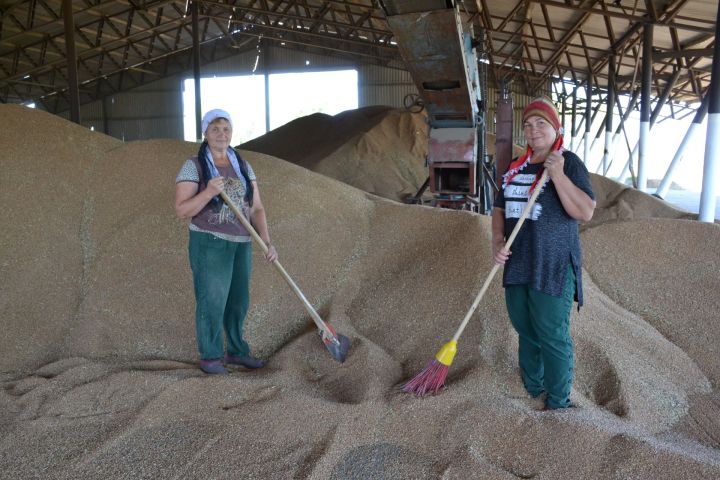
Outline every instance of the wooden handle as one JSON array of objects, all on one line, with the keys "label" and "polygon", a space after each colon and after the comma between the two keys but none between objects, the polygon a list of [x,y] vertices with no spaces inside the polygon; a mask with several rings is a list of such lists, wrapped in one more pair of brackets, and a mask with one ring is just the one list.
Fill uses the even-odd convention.
[{"label": "wooden handle", "polygon": [[[518,233],[520,228],[529,214],[535,203],[538,196],[546,183],[548,175],[548,171],[544,170],[539,181],[519,219],[513,230],[505,243],[504,248],[509,250]],[[490,273],[486,279],[481,289],[459,327],[454,335],[453,340],[457,342],[470,319],[474,313],[490,284],[494,276],[501,266],[496,263],[493,267]]]},{"label": "wooden handle", "polygon": [[[318,328],[323,331],[323,334],[328,334],[334,337],[323,320],[304,295],[297,285],[282,266],[278,260],[274,260],[273,264],[283,278],[303,304],[305,308],[312,318]],[[220,196],[222,198],[258,245],[262,248],[263,251],[266,255],[269,250],[260,236],[238,207],[228,196],[224,191],[220,191]]]}]

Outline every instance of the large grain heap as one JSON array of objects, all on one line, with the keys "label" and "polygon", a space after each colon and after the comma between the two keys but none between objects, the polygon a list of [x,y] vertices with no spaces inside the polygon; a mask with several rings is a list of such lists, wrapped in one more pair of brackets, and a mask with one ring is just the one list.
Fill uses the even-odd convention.
[{"label": "large grain heap", "polygon": [[[381,106],[372,106],[343,112],[334,116],[319,113],[296,119],[264,135],[243,144],[240,148],[275,156],[382,197],[401,201],[410,195],[416,194],[428,176],[426,161],[428,142],[428,128],[425,113],[412,113]],[[495,136],[489,132],[486,137],[487,154],[494,155]],[[514,155],[520,155],[523,151],[522,147],[514,145]]]},{"label": "large grain heap", "polygon": [[[387,107],[375,106],[343,112],[334,116],[319,113],[297,119],[262,136],[243,144],[240,148],[271,155],[341,181],[367,192],[398,201],[416,193],[427,177],[425,158],[427,151],[427,127],[424,114],[416,114],[394,110]],[[389,144],[395,148],[386,149]]]},{"label": "large grain heap", "polygon": [[[183,161],[198,149],[194,144],[171,140],[123,143],[42,112],[0,104],[2,231],[0,238],[0,321],[4,330],[0,343],[0,470],[2,478],[184,478],[571,478],[720,478],[720,370],[717,363],[720,328],[714,314],[720,309],[720,230],[658,200],[594,176],[599,208],[594,221],[584,227],[586,305],[572,316],[576,350],[575,410],[545,413],[524,396],[515,361],[517,341],[506,316],[499,276],[495,279],[464,335],[444,393],[423,400],[399,392],[398,385],[419,371],[455,329],[491,268],[489,218],[469,213],[405,205],[373,195],[288,161],[247,150],[242,153],[257,173],[274,241],[286,269],[323,316],[353,341],[347,360],[342,366],[328,356],[297,298],[256,252],[247,335],[255,353],[269,360],[268,368],[217,378],[200,373],[195,352],[192,286],[187,258],[187,227],[173,213],[174,177]],[[400,163],[423,154],[408,114],[378,108],[374,122],[387,132],[370,151],[394,152],[386,157]],[[333,119],[340,136],[307,132],[315,147],[312,166],[350,161],[367,124],[340,121]]]}]

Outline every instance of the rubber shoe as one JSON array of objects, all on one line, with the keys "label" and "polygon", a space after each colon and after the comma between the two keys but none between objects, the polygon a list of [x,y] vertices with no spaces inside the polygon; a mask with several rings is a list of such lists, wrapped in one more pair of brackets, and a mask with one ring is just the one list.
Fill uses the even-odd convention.
[{"label": "rubber shoe", "polygon": [[576,409],[579,407],[576,404],[571,402],[568,406],[562,407],[551,407],[546,404],[544,408],[543,407],[543,411],[558,411],[560,412],[565,411],[569,411],[572,409]]},{"label": "rubber shoe", "polygon": [[203,372],[207,374],[214,375],[224,375],[229,373],[225,367],[220,359],[216,359],[212,360],[200,360],[200,367]]},{"label": "rubber shoe", "polygon": [[226,354],[225,357],[225,364],[237,365],[242,366],[248,369],[258,369],[264,367],[266,364],[266,362],[260,359],[255,358],[248,355],[241,356],[237,356]]}]

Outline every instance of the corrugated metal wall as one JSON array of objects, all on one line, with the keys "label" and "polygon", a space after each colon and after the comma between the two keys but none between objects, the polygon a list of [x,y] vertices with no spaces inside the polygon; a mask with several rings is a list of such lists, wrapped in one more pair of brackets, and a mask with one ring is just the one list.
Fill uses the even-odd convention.
[{"label": "corrugated metal wall", "polygon": [[256,74],[297,72],[325,70],[354,69],[358,71],[358,106],[385,105],[399,108],[403,108],[403,98],[409,93],[418,93],[410,74],[403,69],[400,63],[386,67],[359,63],[355,60],[324,56],[287,49],[270,47],[263,49],[259,59],[256,51],[247,53],[203,67],[203,75],[242,75],[252,73],[257,58]]},{"label": "corrugated metal wall", "polygon": [[[397,68],[359,64],[355,61],[280,48],[264,47],[259,57],[256,50],[241,53],[233,57],[202,66],[201,73],[203,77],[212,76],[247,75],[253,74],[278,73],[346,69],[358,69],[359,107],[382,104],[400,108],[405,94],[417,91],[407,71]],[[102,102],[97,102],[81,106],[82,125],[124,140],[134,140],[156,138],[183,138],[182,84],[185,79],[192,78],[192,69],[183,74],[163,79],[132,90],[108,97]]]},{"label": "corrugated metal wall", "polygon": [[405,70],[389,68],[372,65],[363,65],[359,70],[359,106],[381,105],[385,105],[397,108],[404,108],[403,100],[406,95],[418,93],[417,89],[410,73]]},{"label": "corrugated metal wall", "polygon": [[[509,86],[511,97],[513,101],[513,143],[520,145],[525,145],[525,141],[523,133],[521,114],[523,109],[535,96],[529,96],[523,92],[525,88],[512,82]],[[492,133],[496,133],[496,128],[495,118],[497,102],[501,92],[495,88],[488,88],[487,95],[488,95],[487,126],[487,132]]]},{"label": "corrugated metal wall", "polygon": [[[397,63],[388,67],[359,63],[351,59],[318,55],[284,48],[262,47],[259,57],[257,50],[250,50],[224,60],[201,66],[201,76],[218,76],[241,75],[277,73],[346,69],[356,69],[358,73],[358,105],[362,107],[374,105],[384,105],[403,109],[403,100],[407,94],[418,94],[415,84],[410,74]],[[123,140],[134,140],[156,138],[183,138],[182,84],[185,79],[192,78],[192,69],[183,74],[163,79],[107,98],[103,101],[85,105],[81,109],[82,123],[88,127]],[[511,84],[510,88],[513,96],[515,115],[514,137],[517,142],[523,143],[519,114],[529,98],[521,93],[520,87]],[[494,115],[498,94],[496,89],[488,88],[488,132],[495,132]]]},{"label": "corrugated metal wall", "polygon": [[182,112],[182,77],[172,77],[148,84],[129,91],[107,97],[101,102],[83,105],[81,109],[81,122],[87,127],[123,140],[133,140],[157,138],[183,139]]}]

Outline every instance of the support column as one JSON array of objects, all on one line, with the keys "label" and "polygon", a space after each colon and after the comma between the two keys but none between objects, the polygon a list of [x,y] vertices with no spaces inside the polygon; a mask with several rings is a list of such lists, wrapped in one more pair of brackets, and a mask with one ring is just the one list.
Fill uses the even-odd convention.
[{"label": "support column", "polygon": [[196,137],[197,141],[201,141],[203,137],[202,126],[201,84],[200,71],[200,53],[199,30],[199,1],[193,0],[191,8],[193,52],[193,68],[195,92],[195,108],[196,130]]},{"label": "support column", "polygon": [[618,126],[614,134],[614,141],[616,141],[623,129],[625,123],[628,119],[635,107],[641,90],[637,89],[632,93],[629,103],[628,101],[627,109],[623,113],[619,97],[616,91],[615,99],[619,114],[621,118]]},{"label": "support column", "polygon": [[650,126],[651,91],[652,73],[652,53],[653,25],[649,23],[644,25],[643,40],[643,57],[641,111],[639,151],[638,170],[638,190],[645,192],[647,189],[647,177],[648,141]]},{"label": "support column", "polygon": [[263,49],[263,58],[264,81],[265,89],[265,123],[266,133],[271,130],[270,125],[270,93],[269,72],[270,68],[268,59],[266,54]]},{"label": "support column", "polygon": [[502,181],[502,177],[506,172],[512,159],[513,149],[513,103],[507,84],[503,82],[500,87],[500,94],[497,102],[496,115],[496,131],[495,154],[495,161],[496,169],[495,180],[497,185],[501,185]]},{"label": "support column", "polygon": [[[633,152],[627,140],[627,135],[624,127],[636,104],[639,97],[640,90],[636,88],[632,95],[625,111],[623,112],[619,97],[615,91],[615,103],[617,107],[620,118],[619,124],[612,137],[610,151],[615,152],[620,138],[620,134],[623,133],[626,141],[628,154],[630,154],[632,159],[634,157]],[[630,167],[628,162],[625,166],[623,171],[620,176],[620,181],[622,181],[622,177],[626,174],[626,170]],[[608,171],[613,162],[614,156],[611,156],[609,162]]]},{"label": "support column", "polygon": [[[596,142],[603,134],[606,130],[607,118],[608,114],[606,114],[597,130],[596,134],[594,135],[590,147],[591,155],[594,150]],[[601,158],[594,172],[597,174],[603,175],[603,159]],[[598,106],[603,101],[599,98]]]},{"label": "support column", "polygon": [[[627,116],[623,116],[623,117],[618,128],[618,136],[620,132],[622,132],[628,154],[630,154],[632,160],[632,149],[629,142],[627,132],[625,128],[625,123],[627,119]],[[624,176],[627,173],[625,171],[617,178],[622,184]],[[624,168],[627,169],[631,163],[627,162]],[[622,111],[621,105],[618,104],[618,110]],[[630,109],[628,108],[626,115],[630,115]]]},{"label": "support column", "polygon": [[69,99],[70,120],[75,123],[80,124],[80,116],[79,93],[78,81],[77,60],[75,46],[75,37],[74,16],[72,8],[72,0],[63,0],[62,5],[62,9],[64,21],[66,50],[68,77],[68,91]]},{"label": "support column", "polygon": [[669,166],[661,182],[656,191],[655,195],[664,198],[670,187],[674,173],[684,156],[687,147],[691,144],[700,128],[701,124],[704,120],[707,114],[709,107],[709,91],[703,99],[701,104],[698,109],[692,122],[688,129]]},{"label": "support column", "polygon": [[577,131],[576,117],[577,109],[577,90],[580,86],[576,84],[573,90],[572,96],[571,125],[571,129],[570,136],[571,138],[570,149],[574,152],[576,147]]},{"label": "support column", "polygon": [[613,119],[615,99],[615,57],[612,53],[609,57],[608,76],[607,113],[605,127],[605,141],[604,152],[602,160],[602,174],[606,176],[609,168],[609,160],[613,134]]},{"label": "support column", "polygon": [[[602,105],[604,100],[600,96],[597,103],[594,107],[592,113],[590,117],[590,125],[593,125]],[[593,149],[595,142],[595,140],[599,137],[601,133],[604,128],[604,124],[605,120],[603,119],[596,135],[590,145],[589,151],[590,151],[589,155],[592,155]],[[584,116],[581,122],[584,122],[585,118]]]},{"label": "support column", "polygon": [[593,85],[592,76],[592,71],[589,71],[586,86],[587,91],[586,96],[587,105],[586,108],[586,120],[584,140],[584,156],[583,161],[586,165],[589,160],[590,152],[590,142],[592,118],[592,89]]},{"label": "support column", "polygon": [[699,213],[699,221],[714,223],[716,204],[715,186],[717,182],[717,160],[720,153],[720,22],[720,6],[718,6],[711,81],[709,89],[709,111],[705,150],[702,186]]},{"label": "support column", "polygon": [[[663,107],[666,103],[678,78],[680,73],[680,69],[676,68],[674,72],[657,102],[649,121],[649,131],[653,127]],[[638,152],[640,144],[640,140],[638,140],[620,176],[621,180],[629,171],[630,165],[636,156]]]},{"label": "support column", "polygon": [[103,134],[110,135],[109,129],[108,114],[107,109],[108,111],[108,97],[104,96],[101,101],[102,120],[103,128]]}]

